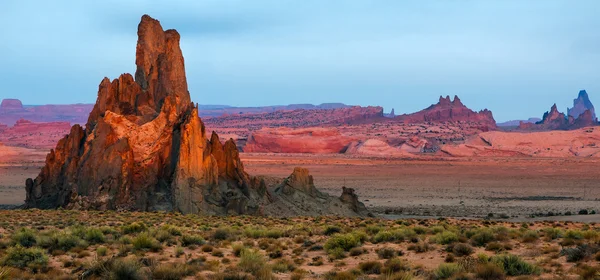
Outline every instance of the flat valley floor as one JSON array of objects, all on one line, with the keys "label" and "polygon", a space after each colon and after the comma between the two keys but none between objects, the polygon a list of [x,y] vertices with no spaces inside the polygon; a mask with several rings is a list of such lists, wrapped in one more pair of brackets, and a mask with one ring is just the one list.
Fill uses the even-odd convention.
[{"label": "flat valley floor", "polygon": [[[313,176],[316,187],[332,195],[340,195],[342,186],[354,188],[368,208],[378,214],[390,217],[440,216],[461,217],[507,217],[511,220],[526,220],[533,214],[552,215],[543,219],[564,219],[591,222],[600,222],[600,215],[576,216],[581,209],[600,211],[600,159],[560,158],[491,158],[399,159],[350,157],[342,155],[266,154],[253,154],[241,153],[246,171],[253,175],[262,175],[283,178],[288,176],[296,166],[308,168]],[[43,158],[30,158],[26,161],[15,161],[0,163],[0,205],[17,205],[22,203],[25,197],[24,184],[26,178],[36,176],[43,163]],[[574,216],[564,216],[569,211]]]}]

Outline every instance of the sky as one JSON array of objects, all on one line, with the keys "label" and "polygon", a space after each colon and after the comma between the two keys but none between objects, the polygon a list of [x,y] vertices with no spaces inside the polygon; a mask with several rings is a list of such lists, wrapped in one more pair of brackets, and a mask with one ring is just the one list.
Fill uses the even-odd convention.
[{"label": "sky", "polygon": [[497,121],[539,117],[555,103],[565,113],[580,89],[587,89],[593,103],[600,104],[600,16],[600,1],[592,0],[486,0],[416,0],[412,1],[380,0],[205,0],[167,1],[149,0],[65,1],[1,0],[0,8],[0,98],[19,98],[26,104],[95,103],[99,83],[103,77],[116,78],[122,73],[134,73],[137,24],[144,13],[160,20],[164,29],[176,29],[180,32],[189,88],[193,101],[202,104],[223,104],[237,106],[256,106],[303,103],[341,102],[354,105],[380,105],[388,112],[394,107],[396,114],[415,112],[435,103],[440,95],[458,95],[465,104],[473,110],[491,109]]}]

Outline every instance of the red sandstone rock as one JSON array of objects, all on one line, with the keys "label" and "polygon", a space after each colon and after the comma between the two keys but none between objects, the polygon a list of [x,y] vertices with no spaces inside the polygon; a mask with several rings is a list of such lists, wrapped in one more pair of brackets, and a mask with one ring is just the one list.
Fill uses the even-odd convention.
[{"label": "red sandstone rock", "polygon": [[475,112],[465,106],[457,96],[451,101],[449,95],[445,98],[440,96],[439,102],[419,112],[397,116],[395,119],[409,123],[438,122],[451,122],[458,121],[480,123],[483,130],[494,129],[497,127],[491,111],[485,109],[479,112]]},{"label": "red sandstone rock", "polygon": [[558,111],[556,104],[554,104],[548,112],[544,113],[542,120],[538,122],[534,123],[530,123],[520,122],[518,129],[521,130],[528,130],[532,131],[537,130],[567,130],[576,129],[589,126],[593,126],[598,125],[597,119],[593,117],[593,112],[587,109],[576,118],[572,116],[566,116],[565,114]]},{"label": "red sandstone rock", "polygon": [[298,129],[282,128],[263,129],[255,132],[249,137],[248,141],[244,147],[244,152],[300,153],[324,154],[331,153],[342,153],[354,139],[340,134],[338,130],[333,128],[318,128],[302,128]]},{"label": "red sandstone rock", "polygon": [[20,111],[24,110],[23,109],[23,106],[20,100],[16,99],[3,99],[1,103],[0,104],[0,112]]},{"label": "red sandstone rock", "polygon": [[[80,125],[74,125],[68,133],[47,156],[45,165],[36,180],[26,180],[26,207],[113,210],[132,210],[151,211],[155,210],[178,211],[185,213],[218,214],[312,214],[308,210],[283,212],[278,209],[287,208],[286,201],[272,196],[264,181],[248,175],[244,170],[237,147],[231,138],[222,145],[216,133],[207,139],[204,125],[198,114],[198,108],[191,103],[184,72],[183,57],[179,48],[179,34],[174,30],[163,31],[159,22],[145,15],[138,27],[139,38],[136,55],[137,70],[135,78],[125,73],[111,83],[106,77],[99,86],[98,98],[84,130]],[[344,204],[335,204],[330,196],[318,196],[318,209],[329,212],[315,214],[342,213],[348,215],[361,215]],[[298,196],[312,195],[313,190],[299,189]]]},{"label": "red sandstone rock", "polygon": [[596,118],[595,111],[593,104],[592,104],[586,91],[582,89],[579,93],[577,98],[573,100],[573,106],[572,108],[568,108],[567,113],[567,115],[572,117],[576,119],[582,114],[586,111],[590,111],[592,120]]}]

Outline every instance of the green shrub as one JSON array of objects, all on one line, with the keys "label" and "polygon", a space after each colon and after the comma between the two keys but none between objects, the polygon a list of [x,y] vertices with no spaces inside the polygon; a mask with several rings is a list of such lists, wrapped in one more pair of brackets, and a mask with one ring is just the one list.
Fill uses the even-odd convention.
[{"label": "green shrub", "polygon": [[492,258],[492,262],[497,265],[504,269],[505,273],[510,276],[529,275],[538,275],[541,271],[539,267],[535,266],[524,261],[519,257],[515,255],[507,254],[502,255],[497,255]]},{"label": "green shrub", "polygon": [[254,274],[262,270],[267,266],[266,261],[263,255],[259,251],[255,250],[243,249],[240,255],[240,260],[237,266],[243,270],[243,271]]},{"label": "green shrub", "polygon": [[327,251],[328,255],[331,260],[343,259],[346,258],[346,254],[344,250],[344,249],[338,247]]},{"label": "green shrub", "polygon": [[383,266],[380,262],[376,261],[369,261],[367,262],[358,263],[360,264],[358,266],[361,271],[366,274],[381,274],[383,267]]},{"label": "green shrub", "polygon": [[584,239],[584,236],[582,232],[578,230],[567,230],[564,236],[566,239],[570,239],[579,240]]},{"label": "green shrub", "polygon": [[461,269],[459,265],[454,263],[443,263],[438,266],[438,267],[433,273],[436,279],[448,279],[452,277],[461,271]]},{"label": "green shrub", "polygon": [[385,247],[385,248],[378,249],[376,252],[379,258],[382,259],[390,259],[396,256],[397,254],[396,250],[392,248]]},{"label": "green shrub", "polygon": [[104,268],[103,279],[123,280],[142,280],[147,278],[141,271],[142,265],[138,262],[134,260],[117,259],[111,262],[108,266]]},{"label": "green shrub", "polygon": [[497,265],[490,263],[486,263],[484,264],[480,264],[476,267],[475,271],[475,275],[477,279],[486,280],[501,280],[505,278],[505,273],[503,269]]},{"label": "green shrub", "polygon": [[562,237],[562,232],[560,229],[552,228],[545,228],[543,231],[546,238],[548,238],[549,240],[553,240]]},{"label": "green shrub", "polygon": [[91,244],[103,244],[105,241],[105,237],[103,233],[100,229],[95,228],[91,228],[86,231],[84,239],[90,243]]},{"label": "green shrub", "polygon": [[36,232],[28,228],[21,228],[12,235],[11,238],[15,244],[28,248],[29,247],[35,246],[37,242],[36,237],[37,236]]},{"label": "green shrub", "polygon": [[481,230],[480,230],[475,234],[471,237],[471,241],[474,246],[478,246],[481,247],[486,245],[486,244],[495,240],[494,234],[488,229],[483,229]]},{"label": "green shrub", "polygon": [[455,255],[459,257],[467,256],[471,255],[474,251],[473,247],[470,246],[470,245],[463,243],[458,243],[453,246],[452,251],[454,254]]},{"label": "green shrub", "polygon": [[199,270],[195,267],[187,264],[177,263],[164,263],[157,266],[151,271],[153,279],[168,280],[178,280],[183,279],[188,276],[192,276]]},{"label": "green shrub", "polygon": [[215,240],[226,240],[230,238],[231,234],[229,230],[224,228],[220,228],[214,231],[212,238]]},{"label": "green shrub", "polygon": [[359,238],[352,234],[335,234],[327,240],[324,246],[325,250],[328,252],[337,248],[340,248],[345,251],[349,251],[351,249],[360,245]]},{"label": "green shrub", "polygon": [[408,271],[410,270],[410,266],[408,262],[397,257],[387,260],[384,264],[384,268],[382,272],[386,274],[399,272],[404,271]]},{"label": "green shrub", "polygon": [[342,228],[338,226],[332,225],[330,225],[325,228],[323,232],[324,235],[332,235],[337,233],[341,233],[342,232]]},{"label": "green shrub", "polygon": [[66,252],[74,248],[82,245],[82,240],[78,236],[66,233],[67,232],[53,232],[46,235],[42,235],[39,237],[37,242],[39,246],[46,249],[51,252],[52,251],[58,250]]},{"label": "green shrub", "polygon": [[12,247],[7,250],[6,254],[0,263],[3,266],[7,266],[19,268],[33,267],[36,268],[42,268],[47,266],[49,259],[43,249],[34,247],[30,248],[26,248],[19,245],[15,246],[17,247]]},{"label": "green shrub", "polygon": [[147,230],[147,226],[143,223],[134,222],[129,225],[123,226],[122,229],[123,233],[126,234],[139,233]]},{"label": "green shrub", "polygon": [[375,243],[388,242],[398,242],[406,240],[416,236],[417,235],[415,231],[409,228],[403,228],[399,229],[391,230],[386,230],[378,232],[373,238],[373,242]]},{"label": "green shrub", "polygon": [[132,242],[134,249],[139,250],[149,250],[154,252],[159,251],[162,249],[162,245],[155,239],[148,234],[149,233],[144,232],[135,237]]},{"label": "green shrub", "polygon": [[106,256],[108,252],[108,248],[104,246],[99,246],[96,250],[97,256]]},{"label": "green shrub", "polygon": [[444,231],[442,232],[437,234],[433,237],[436,243],[444,245],[450,244],[458,241],[458,237],[454,232],[448,231]]},{"label": "green shrub", "polygon": [[183,247],[187,247],[191,245],[201,245],[205,244],[205,239],[198,235],[189,235],[185,234],[181,236],[181,242]]},{"label": "green shrub", "polygon": [[529,230],[525,232],[522,237],[523,241],[524,242],[529,243],[537,241],[539,238],[538,232],[533,230]]}]

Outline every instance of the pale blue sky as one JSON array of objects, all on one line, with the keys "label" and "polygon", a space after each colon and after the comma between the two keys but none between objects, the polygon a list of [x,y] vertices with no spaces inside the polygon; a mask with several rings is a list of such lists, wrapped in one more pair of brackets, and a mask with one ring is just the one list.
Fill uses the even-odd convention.
[{"label": "pale blue sky", "polygon": [[600,18],[600,1],[556,1],[550,0],[522,1],[417,0],[413,1],[319,0],[236,0],[157,1],[143,0],[119,1],[61,1],[1,0],[0,5],[0,66],[1,98],[20,98],[27,104],[95,102],[99,82],[105,75],[113,79],[123,72],[134,72],[136,29],[141,15],[146,13],[160,20],[165,29],[176,28],[181,34],[190,91],[194,101],[203,104],[220,104],[247,106],[299,103],[341,102],[362,105],[382,105],[387,112],[393,107],[397,113],[418,111],[437,101],[439,95],[459,95],[465,104],[473,109],[491,108],[497,121],[541,116],[555,101],[563,112],[580,90],[586,88],[593,102],[600,102]]}]

